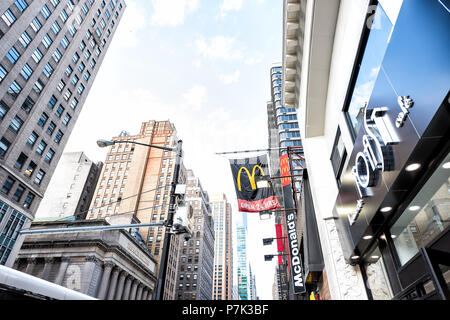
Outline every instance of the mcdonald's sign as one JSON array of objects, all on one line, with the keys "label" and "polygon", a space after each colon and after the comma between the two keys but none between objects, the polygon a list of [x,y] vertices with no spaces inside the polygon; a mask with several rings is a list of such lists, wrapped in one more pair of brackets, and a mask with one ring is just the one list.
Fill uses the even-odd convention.
[{"label": "mcdonald's sign", "polygon": [[[284,154],[284,155],[280,157],[280,170],[281,176],[289,176],[290,174],[289,165],[288,154]],[[290,177],[286,177],[288,178],[283,178],[281,179],[282,185],[283,187],[288,185],[291,184],[291,180]]]},{"label": "mcdonald's sign", "polygon": [[279,208],[281,207],[276,197],[271,183],[258,184],[258,181],[267,180],[266,176],[269,172],[267,162],[267,155],[241,159],[230,159],[230,164],[236,191],[238,202],[238,210],[242,212],[257,212]]}]

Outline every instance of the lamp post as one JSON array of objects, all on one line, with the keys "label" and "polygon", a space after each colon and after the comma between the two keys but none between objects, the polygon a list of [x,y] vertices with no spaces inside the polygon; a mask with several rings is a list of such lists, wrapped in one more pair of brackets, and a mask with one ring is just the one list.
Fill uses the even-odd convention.
[{"label": "lamp post", "polygon": [[175,213],[176,196],[175,191],[178,180],[182,155],[182,140],[178,140],[177,148],[164,147],[141,143],[128,140],[114,141],[99,139],[96,144],[100,147],[105,147],[113,145],[117,143],[132,143],[148,147],[161,149],[171,151],[176,151],[176,157],[173,180],[171,185],[169,209],[167,219],[165,222],[165,227],[166,227],[160,264],[157,288],[155,300],[163,300],[164,287],[166,276],[166,268],[168,261],[171,239],[171,229],[173,225],[174,211]]}]

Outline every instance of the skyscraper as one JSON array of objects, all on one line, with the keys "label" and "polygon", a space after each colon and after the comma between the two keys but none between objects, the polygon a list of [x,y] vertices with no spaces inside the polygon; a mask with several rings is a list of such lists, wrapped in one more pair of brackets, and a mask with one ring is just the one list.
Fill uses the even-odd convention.
[{"label": "skyscraper", "polygon": [[97,1],[91,0],[82,1],[68,0],[1,0],[0,5],[0,188],[0,234],[6,235],[0,239],[0,264],[12,265],[23,240],[18,234],[21,229],[29,227],[74,126],[125,9],[124,0]]},{"label": "skyscraper", "polygon": [[83,152],[68,152],[63,154],[56,169],[45,194],[36,213],[36,220],[47,220],[74,219],[78,220],[85,219],[89,208],[100,173],[103,164],[101,162],[97,163],[93,163]]},{"label": "skyscraper", "polygon": [[213,297],[214,300],[231,300],[233,292],[233,264],[232,259],[233,255],[232,240],[232,223],[231,206],[226,197],[225,194],[217,194],[212,196],[211,197],[211,204],[215,227],[215,235],[214,268],[214,274]]},{"label": "skyscraper", "polygon": [[237,230],[237,271],[238,293],[241,300],[249,300],[249,281],[247,253],[246,251],[247,249],[247,232],[246,223],[239,223],[236,228]]},{"label": "skyscraper", "polygon": [[193,208],[194,225],[193,223],[193,235],[191,239],[187,241],[180,242],[180,254],[178,271],[177,290],[177,299],[182,300],[212,300],[212,294],[213,273],[214,255],[214,223],[210,207],[208,193],[203,189],[198,177],[197,179],[192,170],[187,170],[186,175],[186,189],[185,202]]},{"label": "skyscraper", "polygon": [[[168,121],[151,121],[143,122],[139,134],[133,135],[123,131],[118,137],[111,138],[118,143],[109,148],[90,209],[87,219],[114,216],[123,216],[119,223],[131,223],[136,218],[142,223],[165,222],[169,208],[169,195],[175,164],[175,152],[134,144],[134,142],[170,147],[176,147],[177,141],[175,126]],[[179,236],[172,235],[167,266],[167,275],[163,299],[175,300],[175,291],[179,245]],[[138,232],[158,263],[158,270],[155,274],[159,274],[159,268],[165,231],[165,227],[156,227],[140,228]],[[180,168],[179,183],[185,182],[185,169],[181,163]]]}]

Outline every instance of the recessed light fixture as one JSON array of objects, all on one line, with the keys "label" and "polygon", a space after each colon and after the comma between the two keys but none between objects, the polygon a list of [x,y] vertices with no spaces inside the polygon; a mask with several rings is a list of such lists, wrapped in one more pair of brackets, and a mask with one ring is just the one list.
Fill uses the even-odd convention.
[{"label": "recessed light fixture", "polygon": [[368,240],[368,239],[372,239],[374,237],[371,235],[367,235],[363,237],[363,239]]},{"label": "recessed light fixture", "polygon": [[392,207],[388,206],[386,207],[384,207],[380,209],[380,211],[386,213],[384,212],[388,212],[392,210]]},{"label": "recessed light fixture", "polygon": [[445,169],[450,169],[450,162],[447,162],[443,164],[442,167]]},{"label": "recessed light fixture", "polygon": [[421,164],[419,163],[413,163],[409,165],[405,168],[405,170],[410,172],[413,171],[414,171],[420,168],[421,166]]},{"label": "recessed light fixture", "polygon": [[357,255],[355,255],[350,258],[354,259],[358,259],[360,257]]},{"label": "recessed light fixture", "polygon": [[386,241],[386,236],[384,234],[380,236],[380,240],[381,239]]},{"label": "recessed light fixture", "polygon": [[412,211],[416,211],[420,209],[422,207],[415,205],[408,208],[410,209],[408,210]]},{"label": "recessed light fixture", "polygon": [[373,259],[377,259],[380,257],[377,255],[372,255],[371,258]]},{"label": "recessed light fixture", "polygon": [[391,235],[392,240],[393,239],[397,237],[396,235]]}]

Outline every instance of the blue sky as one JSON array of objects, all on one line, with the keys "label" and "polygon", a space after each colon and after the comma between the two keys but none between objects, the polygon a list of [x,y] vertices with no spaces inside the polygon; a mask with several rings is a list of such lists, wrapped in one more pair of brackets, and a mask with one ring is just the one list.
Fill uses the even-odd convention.
[{"label": "blue sky", "polygon": [[[267,148],[267,124],[266,103],[270,96],[269,69],[272,63],[281,61],[282,41],[282,0],[126,0],[127,7],[67,145],[65,151],[84,151],[90,159],[102,162],[105,158],[106,150],[97,148],[96,139],[116,137],[122,129],[136,135],[139,131],[141,123],[150,120],[169,120],[173,122],[183,143],[186,167],[192,169],[209,193],[224,192],[235,209],[236,202],[231,172],[226,157],[215,156],[213,152]],[[262,222],[255,213],[248,221],[251,268],[255,271],[258,293],[262,299],[271,299],[274,264],[264,262],[263,253],[275,253],[274,247],[262,247],[262,237],[274,237],[275,231],[273,220]]]}]

